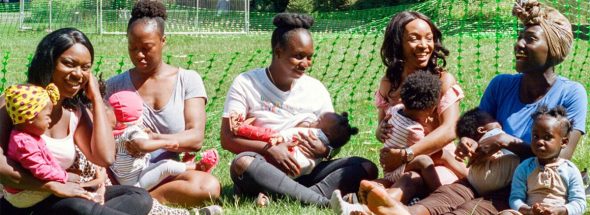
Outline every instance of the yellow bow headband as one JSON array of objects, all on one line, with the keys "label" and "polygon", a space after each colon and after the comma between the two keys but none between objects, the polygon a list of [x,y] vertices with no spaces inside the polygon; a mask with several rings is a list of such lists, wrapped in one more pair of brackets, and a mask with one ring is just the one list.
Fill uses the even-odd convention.
[{"label": "yellow bow headband", "polygon": [[59,101],[59,89],[52,83],[45,88],[29,84],[13,85],[7,88],[5,92],[6,105],[7,111],[14,124],[19,124],[32,119],[50,102],[53,106]]}]

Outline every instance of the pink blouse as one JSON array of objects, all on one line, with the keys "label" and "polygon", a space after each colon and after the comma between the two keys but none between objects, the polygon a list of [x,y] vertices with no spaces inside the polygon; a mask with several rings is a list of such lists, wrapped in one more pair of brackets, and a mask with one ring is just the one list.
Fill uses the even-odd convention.
[{"label": "pink blouse", "polygon": [[[7,156],[11,159],[20,163],[22,167],[23,167],[31,172],[33,176],[43,181],[57,181],[63,183],[65,183],[67,179],[67,172],[61,168],[55,159],[54,159],[46,146],[45,141],[39,136],[35,136],[16,130],[12,130],[8,146]],[[14,194],[21,191],[13,188],[5,187],[6,191]]]}]

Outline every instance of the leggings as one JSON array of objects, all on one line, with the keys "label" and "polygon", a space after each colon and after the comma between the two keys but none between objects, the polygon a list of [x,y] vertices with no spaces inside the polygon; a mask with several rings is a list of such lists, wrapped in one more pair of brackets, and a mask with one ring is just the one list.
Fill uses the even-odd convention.
[{"label": "leggings", "polygon": [[360,181],[364,179],[371,180],[377,178],[377,167],[370,161],[366,159],[358,157],[351,157],[322,162],[317,165],[310,174],[302,176],[296,179],[289,178],[285,173],[266,161],[262,155],[254,152],[242,152],[234,160],[234,161],[244,156],[249,156],[255,158],[242,175],[238,175],[231,171],[231,177],[234,183],[234,192],[239,195],[254,196],[261,192],[272,194],[285,195],[296,199],[304,203],[316,205],[323,207],[328,206],[330,197],[335,189],[340,189],[344,194],[358,191]]},{"label": "leggings", "polygon": [[135,215],[144,215],[148,214],[152,206],[152,199],[147,191],[143,189],[130,186],[118,185],[106,186],[105,197],[105,204],[101,205],[89,200],[78,198],[60,198],[53,195],[33,206],[28,208],[18,208],[14,207],[8,202],[4,198],[0,199],[0,214],[20,215],[37,214],[60,215],[72,215],[76,214],[83,215],[122,215],[126,214]]}]

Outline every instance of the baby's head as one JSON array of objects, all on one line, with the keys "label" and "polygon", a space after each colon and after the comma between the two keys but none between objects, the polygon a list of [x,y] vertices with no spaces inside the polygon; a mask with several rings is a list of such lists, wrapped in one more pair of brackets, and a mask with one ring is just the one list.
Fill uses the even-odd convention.
[{"label": "baby's head", "polygon": [[27,133],[40,136],[49,128],[51,121],[51,114],[53,107],[58,101],[60,97],[59,90],[54,84],[50,84],[45,88],[28,84],[21,85],[14,85],[7,88],[5,92],[6,106],[7,111],[16,129]]},{"label": "baby's head", "polygon": [[456,129],[456,133],[459,138],[463,137],[467,137],[472,139],[476,141],[479,141],[485,133],[492,130],[497,128],[502,129],[501,125],[490,114],[485,111],[478,108],[474,108],[464,113],[458,120]]},{"label": "baby's head", "polygon": [[412,74],[408,76],[401,86],[400,95],[403,105],[406,110],[420,111],[424,111],[424,113],[429,115],[433,113],[434,109],[436,108],[440,98],[441,87],[441,83],[438,76],[433,74],[422,71],[417,71]]},{"label": "baby's head", "polygon": [[572,129],[572,122],[567,117],[565,108],[561,106],[551,109],[550,109],[545,106],[541,106],[532,116],[533,120],[531,147],[533,153],[541,160],[550,160],[558,157],[561,151],[561,149],[567,146],[569,140],[568,138],[569,134]]},{"label": "baby's head", "polygon": [[139,95],[135,92],[129,91],[120,91],[113,94],[108,98],[108,102],[113,114],[116,121],[115,129],[121,129],[125,128],[127,124],[141,124],[141,118],[143,111],[143,101]]},{"label": "baby's head", "polygon": [[334,112],[328,112],[321,114],[318,120],[311,125],[311,127],[317,128],[321,129],[323,133],[327,136],[329,141],[329,145],[335,149],[339,148],[346,144],[350,139],[352,135],[358,134],[358,130],[356,127],[352,127],[349,123],[348,116],[348,112],[343,112],[342,114],[338,114]]}]

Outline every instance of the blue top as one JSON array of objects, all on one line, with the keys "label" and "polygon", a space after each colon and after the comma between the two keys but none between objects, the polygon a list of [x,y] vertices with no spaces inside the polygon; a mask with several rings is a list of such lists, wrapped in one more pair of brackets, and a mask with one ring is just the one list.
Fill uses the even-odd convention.
[{"label": "blue top", "polygon": [[[569,160],[562,159],[563,163],[557,166],[557,172],[566,188],[567,197],[565,206],[567,210],[568,214],[583,214],[586,207],[586,201],[584,187],[580,172],[576,166]],[[540,167],[536,157],[532,157],[522,162],[517,168],[513,176],[511,192],[509,200],[510,207],[515,210],[517,210],[527,203],[527,181],[529,177],[533,177],[531,174],[535,169]]]},{"label": "blue top", "polygon": [[533,120],[531,116],[542,104],[547,105],[549,109],[560,105],[566,108],[567,116],[570,120],[573,120],[573,129],[579,130],[584,135],[588,102],[586,92],[583,86],[579,83],[560,76],[544,97],[535,102],[529,104],[525,104],[520,101],[519,92],[523,75],[521,74],[503,74],[495,77],[488,86],[480,102],[479,108],[491,114],[502,125],[505,132],[522,140],[530,145],[531,139],[531,133]]}]

